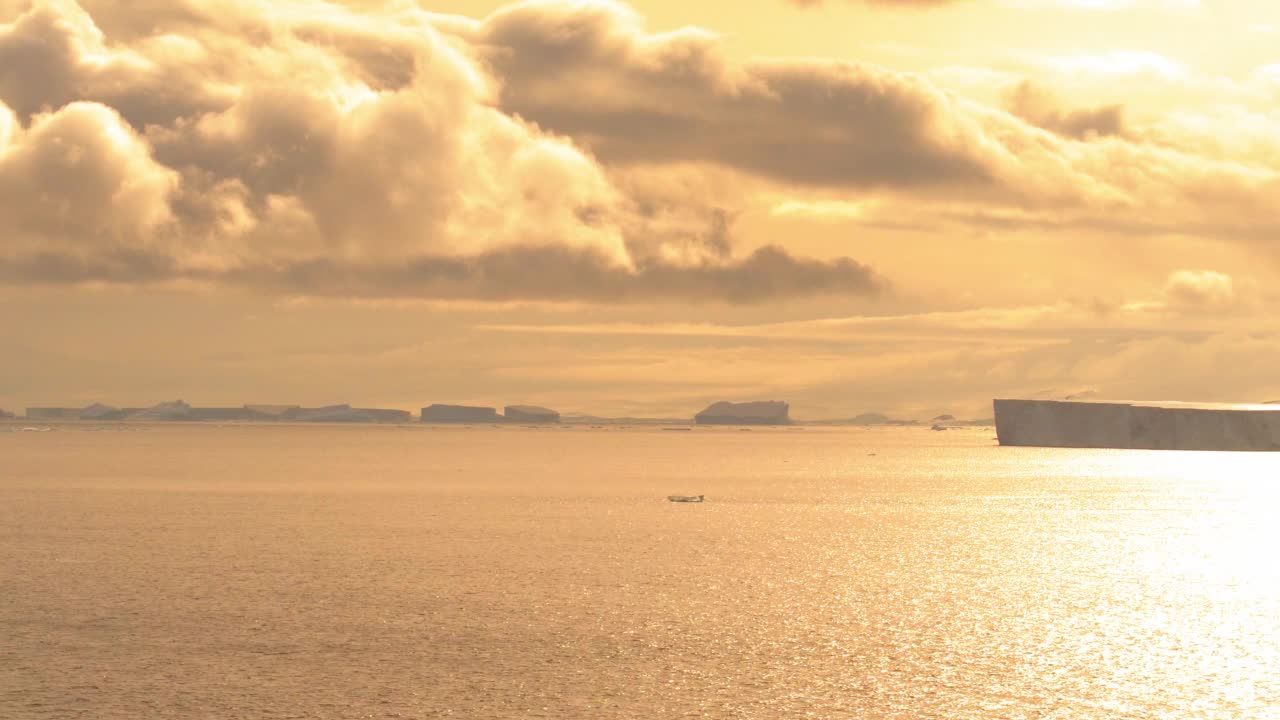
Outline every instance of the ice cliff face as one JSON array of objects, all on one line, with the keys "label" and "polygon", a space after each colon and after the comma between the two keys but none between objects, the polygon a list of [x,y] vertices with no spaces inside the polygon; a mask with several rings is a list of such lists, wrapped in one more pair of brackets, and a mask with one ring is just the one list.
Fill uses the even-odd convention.
[{"label": "ice cliff face", "polygon": [[411,421],[411,414],[406,411],[390,409],[354,408],[347,404],[343,404],[316,408],[300,408],[290,411],[282,417],[286,420],[295,422],[338,423],[405,423]]},{"label": "ice cliff face", "polygon": [[427,423],[495,423],[501,420],[494,407],[477,407],[435,404],[421,409],[421,421]]},{"label": "ice cliff face", "polygon": [[1185,450],[1280,451],[1280,408],[1258,405],[1196,405],[1176,403],[1109,403],[998,399],[994,401],[997,434],[1001,445],[1024,446]]},{"label": "ice cliff face", "polygon": [[734,403],[721,401],[713,404],[695,416],[696,424],[745,425],[781,425],[790,424],[789,406],[786,402],[773,401]]},{"label": "ice cliff face", "polygon": [[504,419],[509,422],[534,423],[560,423],[560,413],[551,409],[540,407],[519,405],[517,406],[505,406],[504,411]]}]

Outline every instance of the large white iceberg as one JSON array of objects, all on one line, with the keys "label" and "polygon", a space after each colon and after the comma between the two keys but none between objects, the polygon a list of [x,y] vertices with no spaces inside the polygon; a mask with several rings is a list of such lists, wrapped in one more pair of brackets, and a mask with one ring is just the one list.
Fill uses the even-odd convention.
[{"label": "large white iceberg", "polygon": [[1001,445],[1022,446],[1183,450],[1280,451],[1280,407],[1273,405],[1200,404],[1167,402],[1094,402],[998,399],[994,403],[997,436]]}]

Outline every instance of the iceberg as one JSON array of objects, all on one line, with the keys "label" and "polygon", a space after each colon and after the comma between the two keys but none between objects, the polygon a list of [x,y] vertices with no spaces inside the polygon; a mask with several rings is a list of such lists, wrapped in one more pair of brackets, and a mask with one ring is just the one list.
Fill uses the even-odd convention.
[{"label": "iceberg", "polygon": [[519,405],[517,406],[505,406],[504,411],[504,418],[508,422],[531,423],[535,424],[539,423],[552,424],[560,422],[560,413],[551,409],[540,407]]},{"label": "iceberg", "polygon": [[301,410],[300,406],[292,405],[250,404],[246,404],[244,408],[254,420],[279,420],[283,419],[290,413]]},{"label": "iceberg", "polygon": [[191,419],[191,407],[182,400],[163,402],[149,408],[141,409],[135,412],[126,411],[129,420],[152,421],[185,421]]},{"label": "iceberg", "polygon": [[696,424],[705,425],[787,425],[791,423],[788,404],[780,401],[768,401],[736,403],[721,401],[711,405],[695,416],[694,420]]},{"label": "iceberg", "polygon": [[30,420],[76,420],[80,418],[81,408],[45,407],[27,407],[25,413],[25,417]]},{"label": "iceberg", "polygon": [[124,412],[117,408],[99,403],[96,403],[83,409],[79,413],[79,420],[86,420],[101,421],[110,420],[118,420],[124,417]]},{"label": "iceberg", "polygon": [[189,414],[189,419],[195,421],[232,422],[243,422],[257,420],[262,417],[252,411],[246,406],[239,407],[191,407]]},{"label": "iceberg", "polygon": [[1274,405],[1212,404],[1170,402],[1115,402],[996,399],[994,405],[997,436],[1001,445],[1022,446],[1172,450],[1280,451],[1280,408]]},{"label": "iceberg", "polygon": [[284,413],[283,419],[295,422],[330,423],[405,423],[411,421],[411,414],[407,411],[390,409],[354,408],[347,404],[314,408],[297,408]]},{"label": "iceberg", "polygon": [[436,404],[421,409],[421,421],[425,423],[495,423],[501,420],[495,408]]}]

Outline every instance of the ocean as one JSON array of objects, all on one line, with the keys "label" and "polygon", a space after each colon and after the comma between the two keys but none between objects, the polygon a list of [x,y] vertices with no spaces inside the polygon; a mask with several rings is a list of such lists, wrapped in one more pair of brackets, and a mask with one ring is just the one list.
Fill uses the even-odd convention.
[{"label": "ocean", "polygon": [[[656,428],[443,428],[416,426],[63,426],[40,434],[0,424],[0,718],[769,718],[1034,719],[1197,718],[1232,720],[1280,717],[1280,454],[997,448],[992,429],[720,428],[668,433]],[[706,494],[703,504],[669,504],[670,494]]]}]

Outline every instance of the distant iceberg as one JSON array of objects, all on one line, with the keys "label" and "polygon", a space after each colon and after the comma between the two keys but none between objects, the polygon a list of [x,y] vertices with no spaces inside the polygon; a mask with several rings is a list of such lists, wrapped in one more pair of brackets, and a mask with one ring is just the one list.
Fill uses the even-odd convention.
[{"label": "distant iceberg", "polygon": [[347,404],[342,404],[315,408],[298,408],[285,413],[282,419],[294,422],[327,423],[406,423],[411,421],[411,414],[407,411],[390,409],[354,408]]},{"label": "distant iceberg", "polygon": [[559,412],[544,407],[520,405],[504,407],[504,417],[507,422],[538,424],[556,424],[562,420]]},{"label": "distant iceberg", "polygon": [[99,403],[96,403],[81,410],[79,414],[79,419],[99,421],[124,419],[125,415],[123,411],[117,408]]},{"label": "distant iceberg", "polygon": [[129,420],[160,421],[183,421],[191,419],[191,407],[182,400],[163,402],[151,407],[129,414]]},{"label": "distant iceberg", "polygon": [[788,404],[780,401],[769,401],[734,403],[722,401],[713,404],[696,415],[694,419],[696,424],[705,425],[786,425],[791,423]]},{"label": "distant iceberg", "polygon": [[494,407],[483,407],[434,404],[427,407],[422,408],[420,416],[422,422],[427,423],[496,423],[502,420]]},{"label": "distant iceberg", "polygon": [[997,399],[994,403],[997,436],[1001,445],[1055,447],[1230,451],[1280,451],[1280,407],[1273,405],[1245,405],[1160,402],[1106,402]]}]

